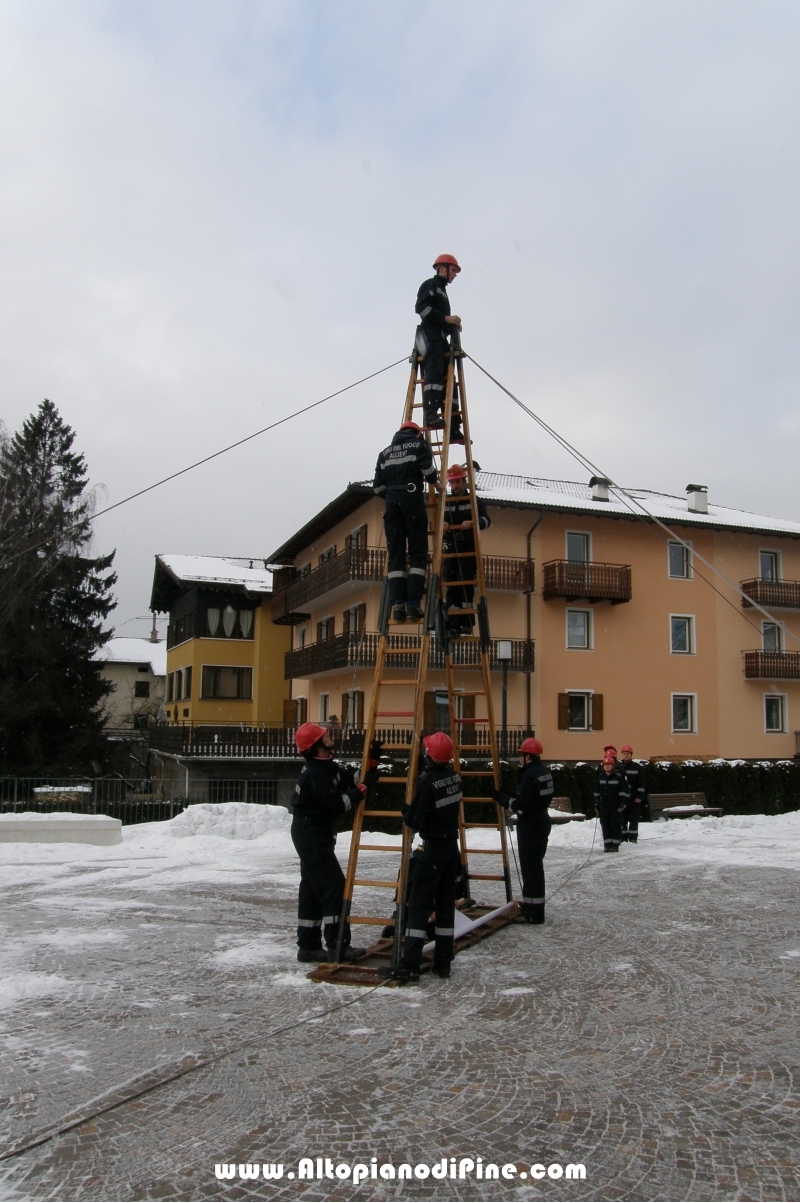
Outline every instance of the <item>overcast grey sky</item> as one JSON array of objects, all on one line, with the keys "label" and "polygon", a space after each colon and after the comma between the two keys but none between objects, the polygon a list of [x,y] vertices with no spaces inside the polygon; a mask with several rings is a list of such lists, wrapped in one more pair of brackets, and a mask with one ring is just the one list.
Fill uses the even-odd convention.
[{"label": "overcast grey sky", "polygon": [[[415,292],[438,251],[455,252],[465,269],[450,291],[469,352],[622,483],[681,493],[688,480],[708,483],[711,500],[799,520],[797,469],[800,416],[798,408],[800,7],[795,0],[527,0],[523,3],[191,0],[7,0],[0,8],[0,413],[12,429],[48,395],[72,425],[107,504],[400,356],[412,346]],[[117,548],[119,633],[142,634],[156,552],[265,556],[351,480],[369,476],[402,411],[404,367],[96,521],[97,549]],[[582,479],[585,474],[473,368],[469,391],[476,456],[490,470]]]}]

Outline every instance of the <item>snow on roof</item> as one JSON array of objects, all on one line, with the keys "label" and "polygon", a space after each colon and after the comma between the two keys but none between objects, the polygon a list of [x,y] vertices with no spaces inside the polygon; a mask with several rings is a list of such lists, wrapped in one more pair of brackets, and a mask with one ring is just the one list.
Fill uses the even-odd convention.
[{"label": "snow on roof", "polygon": [[[600,515],[607,514],[618,516],[642,516],[642,511],[611,486],[607,502],[593,500],[588,483],[519,476],[481,471],[476,474],[478,489],[485,500],[511,505],[520,504],[527,507],[566,510]],[[692,525],[768,532],[800,537],[800,523],[758,515],[745,511],[708,503],[708,514],[688,511],[686,496],[676,496],[644,489],[626,489],[626,493],[640,501],[651,514],[666,522],[688,522]]]},{"label": "snow on roof", "polygon": [[167,650],[165,640],[155,644],[144,638],[128,637],[113,638],[96,653],[95,659],[105,662],[132,664],[143,664],[148,663],[154,676],[161,677],[166,675]]},{"label": "snow on roof", "polygon": [[262,558],[252,558],[193,556],[170,554],[161,554],[157,558],[178,581],[243,586],[247,592],[259,593],[272,592],[272,572],[266,568],[266,561]]}]

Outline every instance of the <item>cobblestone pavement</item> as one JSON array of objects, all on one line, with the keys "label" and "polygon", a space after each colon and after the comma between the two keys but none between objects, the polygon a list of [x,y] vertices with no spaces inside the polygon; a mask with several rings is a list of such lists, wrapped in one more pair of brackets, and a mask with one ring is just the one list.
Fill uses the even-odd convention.
[{"label": "cobblestone pavement", "polygon": [[[97,892],[97,886],[45,894],[20,887],[5,894],[9,931],[76,932],[75,945],[42,943],[37,965],[80,983],[63,1002],[33,1000],[7,1013],[0,1030],[4,1055],[0,1099],[3,1147],[56,1123],[80,1104],[151,1069],[167,1077],[182,1058],[249,1045],[0,1165],[0,1192],[4,1199],[88,1200],[175,1199],[461,1199],[744,1200],[800,1198],[797,1068],[800,1046],[798,976],[798,913],[797,874],[782,871],[649,862],[646,842],[613,858],[597,855],[551,902],[545,928],[509,927],[456,958],[452,981],[425,980],[419,988],[367,991],[308,983],[293,956],[294,866],[288,861],[259,887],[230,885]],[[280,1162],[293,1171],[302,1156],[417,1163],[475,1155],[530,1171],[531,1163],[584,1163],[586,1181],[368,1181],[356,1188],[346,1181],[218,1182],[215,1162]],[[582,858],[556,849],[547,859],[553,889]],[[320,1019],[319,1011],[352,999],[355,1005]],[[310,1021],[275,1038],[270,1032],[304,1018]]]}]

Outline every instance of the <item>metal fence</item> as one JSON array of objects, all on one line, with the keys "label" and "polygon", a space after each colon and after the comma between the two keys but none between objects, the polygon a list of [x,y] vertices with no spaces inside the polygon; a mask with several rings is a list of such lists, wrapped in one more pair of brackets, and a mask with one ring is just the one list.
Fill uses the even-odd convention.
[{"label": "metal fence", "polygon": [[193,803],[242,801],[260,804],[278,804],[278,781],[270,779],[231,779],[190,781],[188,789],[182,783],[152,779],[128,781],[117,778],[8,778],[0,778],[0,813],[47,813],[64,812],[105,815],[118,818],[126,825],[171,819]]}]

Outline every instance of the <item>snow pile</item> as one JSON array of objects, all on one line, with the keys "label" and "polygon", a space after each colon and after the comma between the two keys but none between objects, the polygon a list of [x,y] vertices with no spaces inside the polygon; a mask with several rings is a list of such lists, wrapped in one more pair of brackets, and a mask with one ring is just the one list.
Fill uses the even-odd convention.
[{"label": "snow pile", "polygon": [[238,840],[255,840],[265,836],[272,837],[268,842],[286,843],[292,818],[284,807],[249,803],[230,802],[226,803],[203,803],[190,806],[168,824],[169,835],[178,838],[185,838],[197,836]]},{"label": "snow pile", "polygon": [[71,812],[56,811],[48,813],[26,811],[15,813],[0,814],[0,822],[6,821],[11,822],[22,820],[52,821],[65,820],[79,820],[83,822],[94,819],[107,821],[108,816]]}]

